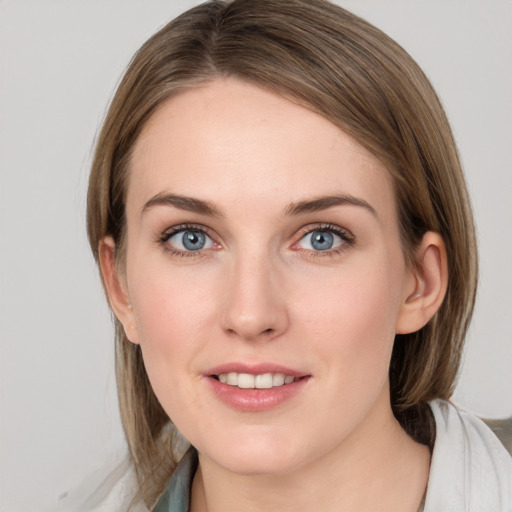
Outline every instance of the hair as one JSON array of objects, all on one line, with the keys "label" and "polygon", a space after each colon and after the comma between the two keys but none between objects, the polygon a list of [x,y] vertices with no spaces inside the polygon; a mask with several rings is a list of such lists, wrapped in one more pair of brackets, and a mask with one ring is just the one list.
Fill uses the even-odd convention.
[{"label": "hair", "polygon": [[[389,372],[392,409],[405,430],[418,441],[429,445],[433,438],[432,420],[427,402],[436,398],[449,399],[454,389],[466,332],[473,311],[477,278],[477,257],[473,219],[465,183],[452,133],[442,106],[426,76],[403,48],[374,26],[326,0],[214,0],[186,11],[152,36],[135,54],[114,96],[98,138],[90,177],[87,208],[88,237],[95,257],[98,261],[99,242],[110,235],[116,244],[116,262],[122,267],[126,226],[125,201],[131,153],[145,123],[165,100],[184,90],[223,77],[233,77],[271,91],[324,116],[381,160],[392,176],[397,202],[402,246],[407,262],[414,266],[414,250],[427,230],[440,233],[446,245],[449,273],[448,289],[443,304],[428,324],[414,334],[396,335]],[[116,372],[122,420],[144,502],[154,503],[176,466],[175,429],[154,394],[145,371],[140,347],[129,342],[119,321],[114,318],[116,333]]]}]

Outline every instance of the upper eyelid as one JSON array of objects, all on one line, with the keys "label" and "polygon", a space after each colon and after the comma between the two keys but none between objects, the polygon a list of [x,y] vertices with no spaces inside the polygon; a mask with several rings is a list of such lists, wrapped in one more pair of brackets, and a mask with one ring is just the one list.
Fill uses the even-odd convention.
[{"label": "upper eyelid", "polygon": [[202,225],[198,225],[194,223],[182,223],[180,224],[171,226],[166,229],[157,236],[156,242],[165,252],[173,255],[174,256],[198,258],[205,256],[205,252],[214,248],[215,247],[207,247],[194,250],[181,249],[170,242],[170,239],[179,234],[188,231],[195,232],[199,232],[207,236],[214,245],[215,246],[219,245],[210,233],[208,228]]},{"label": "upper eyelid", "polygon": [[166,228],[162,233],[160,237],[171,236],[180,232],[185,231],[196,231],[201,232],[211,237],[211,230],[205,226],[197,224],[191,223],[184,223],[173,226]]},{"label": "upper eyelid", "polygon": [[204,226],[190,223],[183,223],[178,225],[170,226],[158,235],[156,241],[158,245],[164,247],[164,250],[183,254],[191,255],[195,254],[197,256],[204,253],[205,250],[209,250],[213,248],[202,248],[195,251],[189,251],[176,248],[170,243],[170,239],[175,236],[186,231],[199,232],[207,236],[218,249],[220,245],[216,237],[212,234],[210,229]]},{"label": "upper eyelid", "polygon": [[299,230],[299,234],[301,238],[306,235],[316,231],[331,231],[336,234],[346,238],[353,239],[355,238],[352,232],[346,228],[337,225],[325,223],[319,223],[315,225],[309,225],[305,226]]}]

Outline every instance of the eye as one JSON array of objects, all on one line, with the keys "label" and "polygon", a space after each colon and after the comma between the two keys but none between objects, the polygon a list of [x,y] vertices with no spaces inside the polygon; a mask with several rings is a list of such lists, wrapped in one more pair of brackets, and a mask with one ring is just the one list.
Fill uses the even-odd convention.
[{"label": "eye", "polygon": [[178,227],[163,235],[162,242],[166,245],[168,249],[178,253],[190,253],[212,248],[214,244],[213,240],[201,229],[193,228]]},{"label": "eye", "polygon": [[322,252],[335,251],[342,248],[347,245],[351,245],[353,241],[352,237],[350,235],[339,228],[333,227],[323,227],[311,230],[304,234],[297,244],[300,249],[318,252]]}]

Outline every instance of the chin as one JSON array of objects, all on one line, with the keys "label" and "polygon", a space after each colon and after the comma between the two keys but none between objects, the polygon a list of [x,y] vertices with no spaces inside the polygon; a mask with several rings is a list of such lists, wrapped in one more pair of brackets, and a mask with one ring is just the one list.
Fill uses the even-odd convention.
[{"label": "chin", "polygon": [[270,459],[260,454],[257,456],[248,455],[242,456],[235,456],[228,458],[224,456],[223,460],[215,461],[225,469],[235,474],[247,476],[282,476],[292,473],[301,467],[298,460],[291,460],[287,456],[279,457],[274,456]]},{"label": "chin", "polygon": [[282,435],[264,436],[253,436],[249,438],[238,436],[229,436],[225,443],[220,442],[204,451],[199,450],[201,454],[209,458],[216,464],[233,473],[249,476],[256,476],[285,475],[291,473],[307,463],[311,456],[309,442],[307,452],[304,443],[295,444],[288,434],[284,440]]}]

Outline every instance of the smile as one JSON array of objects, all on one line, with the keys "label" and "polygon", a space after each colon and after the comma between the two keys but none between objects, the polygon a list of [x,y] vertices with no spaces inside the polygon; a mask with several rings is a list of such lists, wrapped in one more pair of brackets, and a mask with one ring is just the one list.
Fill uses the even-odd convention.
[{"label": "smile", "polygon": [[299,378],[281,373],[267,373],[252,375],[254,374],[230,372],[228,373],[221,373],[212,377],[227,385],[244,389],[269,389],[274,387],[278,387],[292,383],[299,379]]},{"label": "smile", "polygon": [[223,402],[233,409],[245,412],[259,412],[268,411],[291,401],[305,389],[312,378],[311,374],[298,370],[285,367],[278,364],[264,362],[257,364],[247,364],[239,362],[231,362],[210,369],[204,375],[211,391]]}]

